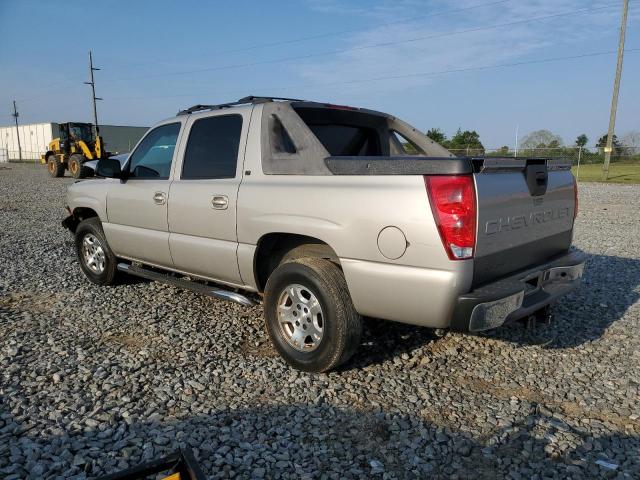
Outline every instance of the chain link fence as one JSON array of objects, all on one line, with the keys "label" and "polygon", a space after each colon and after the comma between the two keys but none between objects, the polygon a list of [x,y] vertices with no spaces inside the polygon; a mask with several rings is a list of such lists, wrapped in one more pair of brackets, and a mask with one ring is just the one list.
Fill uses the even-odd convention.
[{"label": "chain link fence", "polygon": [[[507,147],[486,149],[476,149],[472,148],[462,149],[449,149],[452,153],[458,156],[485,157],[511,157],[544,158],[559,158],[570,160],[574,166],[573,171],[578,180],[599,181],[602,177],[602,171],[604,164],[605,155],[603,147],[573,147],[566,147],[523,149],[513,150]],[[628,182],[633,183],[640,181],[640,147],[614,147],[611,155],[609,180],[624,183]]]},{"label": "chain link fence", "polygon": [[[514,150],[507,147],[500,148],[480,149],[473,148],[459,149],[449,149],[452,153],[458,156],[489,157],[524,157],[547,158],[564,158],[572,161],[573,165],[584,164],[603,164],[605,155],[603,147],[566,147],[523,149]],[[613,149],[611,156],[611,163],[622,163],[626,164],[635,163],[640,164],[640,148],[636,147],[618,147]]]},{"label": "chain link fence", "polygon": [[36,151],[20,150],[22,151],[14,150],[10,150],[5,147],[0,147],[0,162],[22,162],[38,164],[40,160],[40,156],[42,152]]}]

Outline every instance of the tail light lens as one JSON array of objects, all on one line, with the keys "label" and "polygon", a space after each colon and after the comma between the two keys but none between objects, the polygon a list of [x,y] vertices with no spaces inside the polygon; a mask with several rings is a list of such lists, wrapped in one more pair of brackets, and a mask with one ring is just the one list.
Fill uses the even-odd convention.
[{"label": "tail light lens", "polygon": [[472,176],[425,176],[425,183],[432,210],[439,232],[442,241],[449,258],[453,260],[473,258],[476,239],[476,202],[474,184]]},{"label": "tail light lens", "polygon": [[577,181],[574,177],[574,182],[573,186],[574,190],[574,214],[573,219],[575,220],[577,216],[578,212],[578,204],[579,206],[578,199],[578,188]]}]

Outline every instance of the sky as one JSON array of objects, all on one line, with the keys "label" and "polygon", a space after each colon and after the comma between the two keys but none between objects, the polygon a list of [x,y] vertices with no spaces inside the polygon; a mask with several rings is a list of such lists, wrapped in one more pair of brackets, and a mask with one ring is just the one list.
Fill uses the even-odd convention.
[{"label": "sky", "polygon": [[[93,51],[97,95],[105,100],[98,102],[98,120],[105,124],[149,126],[193,104],[230,102],[246,95],[284,96],[371,108],[396,115],[422,131],[437,126],[450,137],[459,128],[477,131],[486,148],[515,145],[516,129],[521,137],[532,130],[547,129],[561,136],[565,144],[572,144],[578,135],[586,132],[592,145],[607,130],[618,43],[622,0],[407,0],[189,1],[142,0],[64,1],[0,0],[0,125],[11,124],[12,100],[17,101],[21,122],[92,121],[90,87],[82,82],[88,80],[88,50]],[[640,0],[631,0],[624,64],[616,128],[618,136],[640,129]]]}]

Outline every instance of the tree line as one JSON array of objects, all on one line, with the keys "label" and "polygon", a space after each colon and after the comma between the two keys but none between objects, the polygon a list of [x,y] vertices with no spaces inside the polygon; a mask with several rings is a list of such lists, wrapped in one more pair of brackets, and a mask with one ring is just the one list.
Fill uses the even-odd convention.
[{"label": "tree line", "polygon": [[[561,137],[548,130],[542,130],[532,131],[523,137],[518,146],[518,156],[567,157],[577,158],[577,151],[581,150],[581,159],[586,163],[596,163],[602,161],[607,139],[607,134],[600,136],[595,144],[595,149],[588,148],[590,138],[585,134],[579,134],[571,145],[565,145]],[[480,135],[474,130],[470,131],[459,128],[450,139],[440,128],[430,128],[426,133],[427,137],[458,155],[471,156],[512,156],[516,153],[507,145],[495,150],[487,151],[480,139]],[[640,131],[633,131],[626,134],[620,139],[614,134],[612,141],[612,160],[617,161],[640,162]]]}]

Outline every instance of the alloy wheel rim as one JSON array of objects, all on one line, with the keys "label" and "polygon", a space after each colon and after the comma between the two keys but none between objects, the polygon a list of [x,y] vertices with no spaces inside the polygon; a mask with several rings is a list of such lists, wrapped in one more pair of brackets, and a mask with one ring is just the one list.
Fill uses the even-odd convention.
[{"label": "alloy wheel rim", "polygon": [[100,242],[96,236],[90,233],[85,235],[82,241],[82,254],[84,263],[89,270],[97,274],[104,272],[106,265],[106,256],[103,248]]},{"label": "alloy wheel rim", "polygon": [[289,345],[300,352],[308,352],[317,349],[321,342],[323,337],[324,317],[320,303],[310,289],[300,284],[290,284],[283,290],[279,296],[277,307],[277,314],[280,332]]}]

